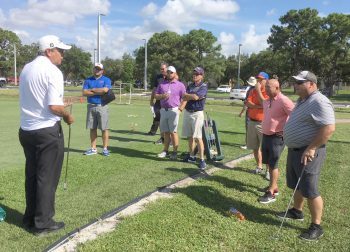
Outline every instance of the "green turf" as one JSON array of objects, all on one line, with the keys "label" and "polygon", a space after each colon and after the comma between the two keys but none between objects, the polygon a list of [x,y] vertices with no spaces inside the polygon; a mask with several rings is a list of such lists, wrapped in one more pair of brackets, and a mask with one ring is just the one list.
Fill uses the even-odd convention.
[{"label": "green turf", "polygon": [[[175,199],[164,199],[152,204],[143,212],[135,216],[124,219],[114,232],[103,236],[97,240],[80,246],[78,251],[348,251],[350,244],[350,220],[348,220],[350,204],[347,198],[350,194],[350,187],[348,181],[350,174],[347,158],[350,142],[348,137],[350,132],[349,124],[337,126],[337,131],[328,145],[328,157],[322,172],[320,189],[325,202],[323,225],[325,232],[324,237],[316,243],[311,243],[300,240],[297,236],[309,225],[310,217],[309,210],[305,208],[306,217],[304,222],[289,221],[285,223],[278,240],[271,239],[279,228],[280,220],[275,217],[276,212],[285,210],[292,193],[285,185],[285,170],[281,169],[282,174],[279,183],[280,193],[275,203],[264,205],[257,202],[257,197],[262,194],[256,190],[267,185],[267,181],[262,176],[249,173],[255,164],[251,161],[243,162],[233,170],[222,170],[185,188],[175,189]],[[248,220],[239,221],[234,217],[227,217],[225,212],[231,207],[235,207],[243,213]],[[279,166],[285,167],[286,150]]]},{"label": "green turf", "polygon": [[[24,191],[24,154],[18,140],[19,116],[18,98],[12,89],[5,95],[0,95],[0,104],[2,108],[0,129],[3,143],[0,147],[0,171],[1,179],[0,196],[5,199],[0,200],[0,204],[7,212],[7,217],[5,221],[0,223],[1,233],[0,241],[1,247],[0,251],[40,251],[64,235],[111,210],[128,202],[137,197],[155,189],[189,175],[197,173],[197,165],[158,159],[155,155],[163,149],[160,145],[154,145],[153,141],[157,140],[159,136],[146,136],[145,133],[149,130],[152,119],[147,99],[135,100],[132,105],[119,105],[114,102],[110,107],[110,126],[111,130],[110,143],[111,156],[107,158],[101,155],[89,156],[81,155],[89,146],[89,132],[85,128],[86,104],[73,104],[73,111],[76,121],[72,126],[71,145],[68,176],[68,190],[63,190],[63,171],[56,196],[56,220],[65,220],[66,228],[60,232],[42,238],[38,238],[26,232],[21,226],[21,221],[25,206]],[[244,119],[237,117],[239,106],[232,106],[229,102],[223,103],[216,105],[208,105],[207,110],[213,118],[217,120],[220,131],[220,135],[227,160],[246,153],[237,147],[244,142]],[[188,141],[180,140],[180,152],[186,151]],[[68,127],[64,125],[65,138],[67,144]],[[101,139],[99,136],[98,141],[99,152],[101,150]]]}]

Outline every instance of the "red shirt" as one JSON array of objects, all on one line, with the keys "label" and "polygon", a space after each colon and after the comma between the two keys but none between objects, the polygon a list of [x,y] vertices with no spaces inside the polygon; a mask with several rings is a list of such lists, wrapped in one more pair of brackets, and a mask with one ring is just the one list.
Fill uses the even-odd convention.
[{"label": "red shirt", "polygon": [[[249,108],[248,106],[248,118],[257,121],[262,121],[264,117],[264,115],[263,108]],[[248,104],[250,102],[256,105],[261,105],[256,89],[253,89],[249,94],[249,95],[247,99]],[[261,89],[263,97],[268,99],[268,95],[266,94],[265,87],[262,87]]]}]

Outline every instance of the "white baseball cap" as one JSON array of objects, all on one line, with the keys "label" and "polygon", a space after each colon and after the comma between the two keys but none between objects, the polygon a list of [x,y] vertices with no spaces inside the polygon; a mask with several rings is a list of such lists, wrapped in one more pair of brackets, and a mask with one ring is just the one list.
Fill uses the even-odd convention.
[{"label": "white baseball cap", "polygon": [[71,46],[69,45],[64,44],[57,36],[53,35],[48,35],[41,37],[39,40],[39,47],[40,51],[44,51],[47,49],[59,48],[65,50],[67,50],[71,48]]},{"label": "white baseball cap", "polygon": [[167,69],[167,71],[169,71],[173,73],[176,73],[176,70],[174,66],[169,66]]},{"label": "white baseball cap", "polygon": [[94,67],[97,67],[101,69],[104,69],[104,67],[102,63],[95,63]]},{"label": "white baseball cap", "polygon": [[247,83],[251,86],[255,86],[257,82],[256,78],[252,76],[248,79]]}]

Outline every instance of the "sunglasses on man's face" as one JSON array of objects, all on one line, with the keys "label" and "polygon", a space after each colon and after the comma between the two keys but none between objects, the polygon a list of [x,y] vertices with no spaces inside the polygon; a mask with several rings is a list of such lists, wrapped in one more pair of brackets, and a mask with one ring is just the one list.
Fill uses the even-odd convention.
[{"label": "sunglasses on man's face", "polygon": [[54,48],[61,54],[59,55],[64,56],[64,50],[60,48]]},{"label": "sunglasses on man's face", "polygon": [[307,80],[297,80],[295,83],[295,84],[300,85],[304,84],[305,83],[310,82]]}]

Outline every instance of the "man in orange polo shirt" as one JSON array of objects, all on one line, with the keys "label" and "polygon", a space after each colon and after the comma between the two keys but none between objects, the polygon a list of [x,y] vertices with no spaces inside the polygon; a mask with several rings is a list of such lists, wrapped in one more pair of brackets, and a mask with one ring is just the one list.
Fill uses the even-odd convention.
[{"label": "man in orange polo shirt", "polygon": [[[247,148],[253,150],[255,161],[256,159],[256,166],[255,173],[258,174],[262,172],[262,156],[261,152],[262,132],[262,126],[261,126],[264,115],[263,113],[263,109],[258,93],[254,88],[250,93],[247,99],[246,105],[248,108],[248,117],[247,140]],[[265,86],[266,82],[269,78],[268,74],[264,72],[260,72],[256,77],[259,84],[260,82],[262,97],[268,98],[265,90]]]}]

